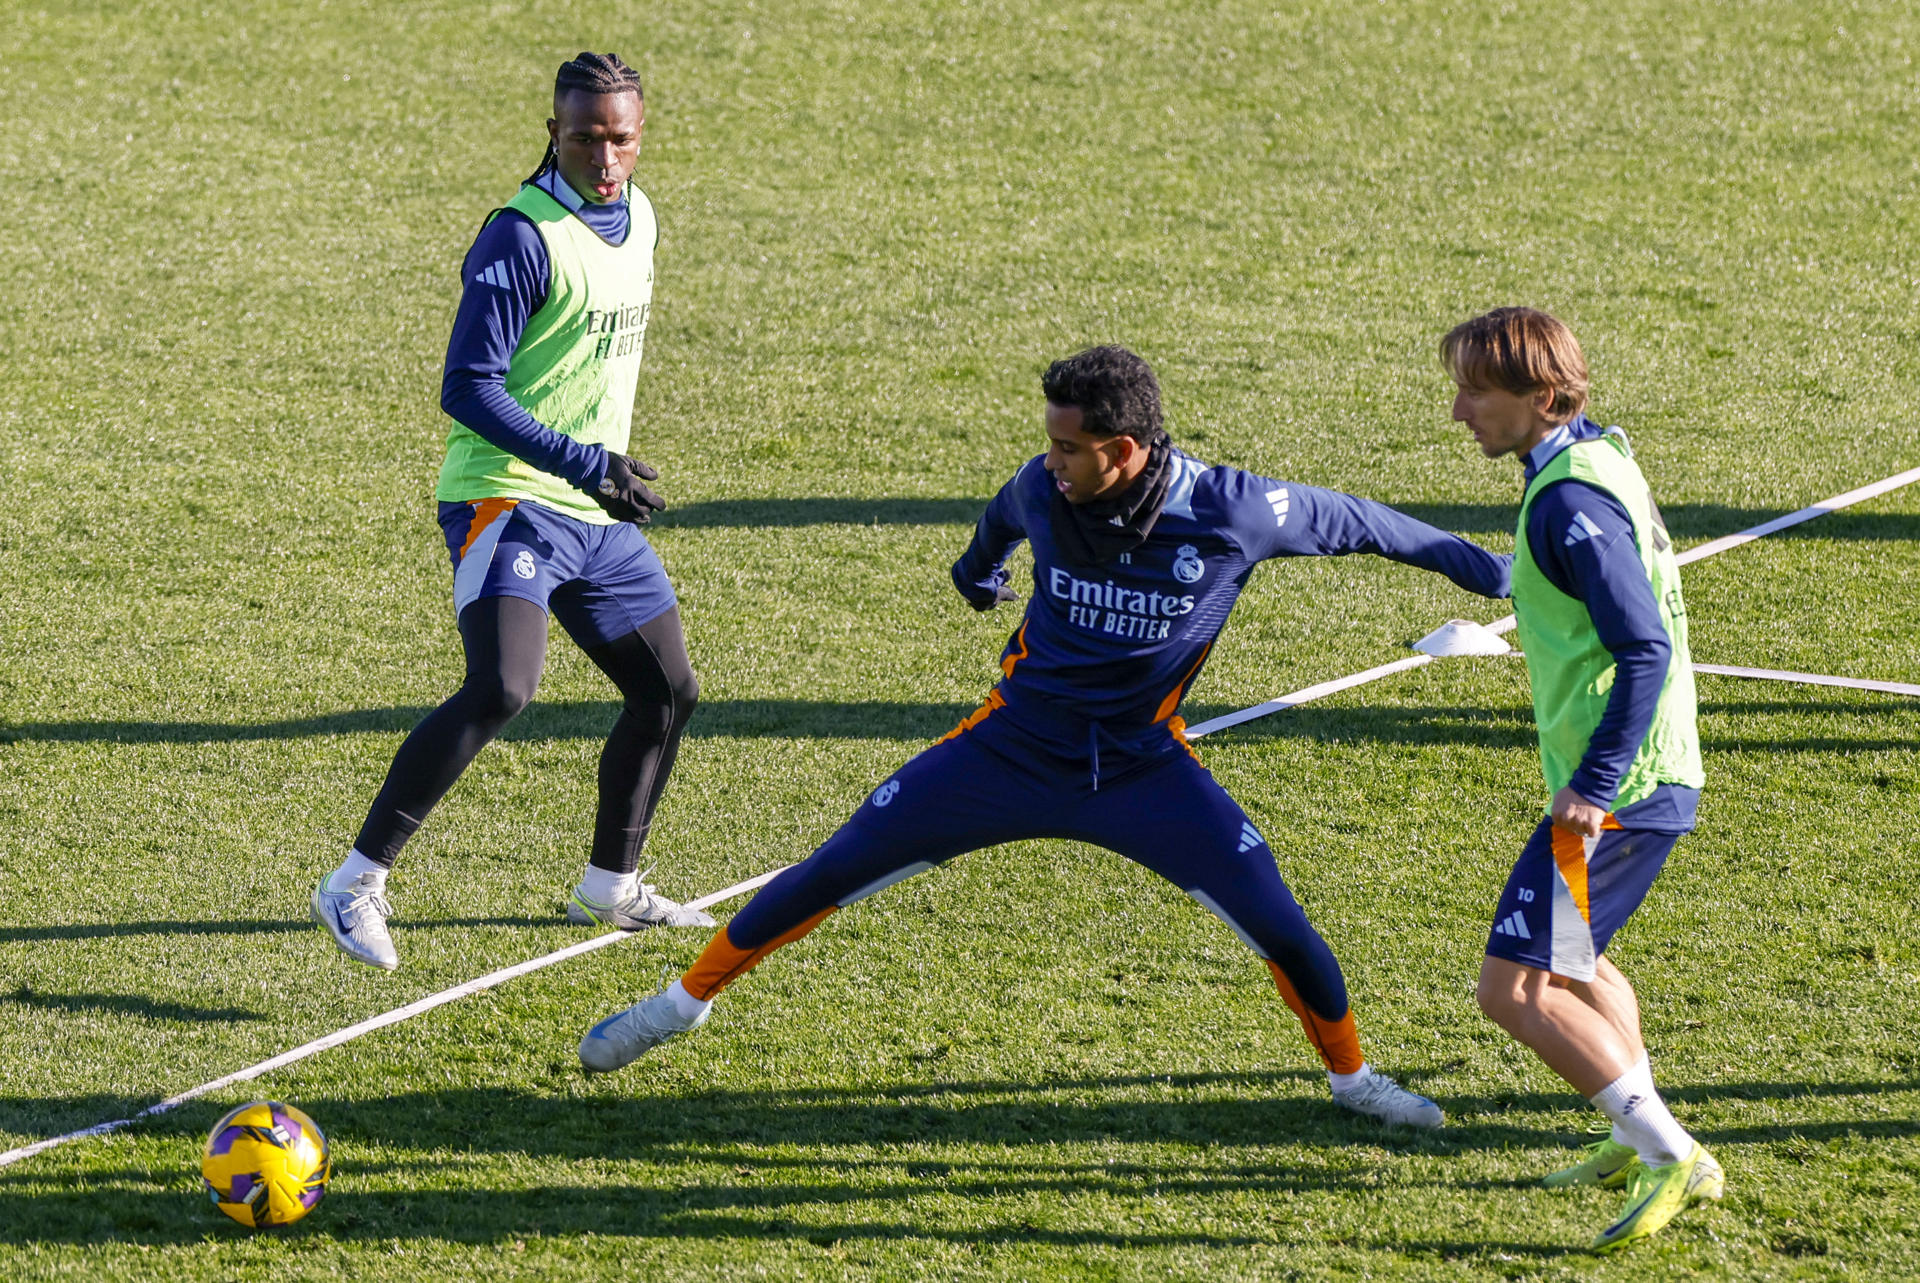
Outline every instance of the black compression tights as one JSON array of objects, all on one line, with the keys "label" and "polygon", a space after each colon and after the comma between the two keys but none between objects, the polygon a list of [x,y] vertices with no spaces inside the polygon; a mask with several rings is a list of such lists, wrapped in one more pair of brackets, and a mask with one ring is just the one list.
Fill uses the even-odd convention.
[{"label": "black compression tights", "polygon": [[[407,841],[484,745],[530,702],[541,678],[547,641],[547,614],[539,605],[513,596],[478,599],[461,612],[459,624],[466,652],[467,677],[458,691],[417,726],[400,748],[356,842],[356,849],[375,862],[390,867]],[[676,607],[621,638],[583,649],[620,691],[625,702],[601,756],[598,773],[599,798],[590,857],[593,866],[616,872],[634,871],[686,725],[698,699],[698,685],[688,657]]]}]

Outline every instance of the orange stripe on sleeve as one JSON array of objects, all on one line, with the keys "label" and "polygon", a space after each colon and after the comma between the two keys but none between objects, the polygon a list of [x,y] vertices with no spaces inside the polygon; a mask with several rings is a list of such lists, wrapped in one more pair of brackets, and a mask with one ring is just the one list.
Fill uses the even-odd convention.
[{"label": "orange stripe on sleeve", "polygon": [[459,551],[459,556],[462,561],[482,533],[501,515],[512,510],[518,504],[516,499],[490,498],[471,502],[474,513],[466,538]]},{"label": "orange stripe on sleeve", "polygon": [[743,950],[734,945],[724,927],[714,935],[695,963],[683,974],[682,984],[689,994],[703,1001],[711,1000],[729,984],[779,947],[801,938],[821,923],[838,906],[829,906],[790,930],[753,950]]},{"label": "orange stripe on sleeve", "polygon": [[1350,1008],[1338,1021],[1328,1022],[1315,1015],[1306,1005],[1279,966],[1268,959],[1267,964],[1283,999],[1299,1020],[1308,1037],[1328,1069],[1337,1073],[1356,1073],[1366,1064],[1360,1049],[1356,1023]]}]

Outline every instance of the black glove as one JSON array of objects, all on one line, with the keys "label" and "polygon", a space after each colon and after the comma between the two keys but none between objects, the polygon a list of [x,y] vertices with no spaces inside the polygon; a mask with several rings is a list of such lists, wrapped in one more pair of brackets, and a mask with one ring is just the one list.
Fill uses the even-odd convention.
[{"label": "black glove", "polygon": [[608,451],[606,471],[597,488],[589,493],[606,512],[617,520],[643,525],[649,522],[653,511],[666,509],[666,503],[643,482],[658,478],[657,470],[644,463],[625,455]]},{"label": "black glove", "polygon": [[978,612],[985,612],[995,609],[1003,603],[1011,603],[1019,600],[1019,594],[1005,584],[999,584],[994,586],[993,595],[989,597],[983,594],[979,596],[968,595],[967,600],[969,605]]}]

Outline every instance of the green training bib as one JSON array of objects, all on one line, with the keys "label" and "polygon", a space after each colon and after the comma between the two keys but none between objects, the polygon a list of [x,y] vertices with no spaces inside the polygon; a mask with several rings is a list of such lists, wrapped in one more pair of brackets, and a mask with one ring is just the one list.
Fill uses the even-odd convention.
[{"label": "green training bib", "polygon": [[1704,782],[1696,724],[1696,698],[1678,566],[1649,489],[1623,436],[1613,431],[1601,438],[1573,443],[1548,463],[1528,485],[1518,519],[1512,590],[1519,637],[1529,670],[1543,771],[1550,796],[1569,783],[1605,710],[1616,670],[1583,603],[1554,586],[1532,558],[1526,526],[1533,501],[1544,488],[1564,479],[1578,480],[1612,495],[1630,515],[1639,558],[1653,588],[1673,651],[1652,724],[1613,800],[1615,810],[1647,798],[1662,782],[1700,788]]},{"label": "green training bib", "polygon": [[[629,234],[620,246],[611,246],[549,193],[529,183],[506,206],[526,216],[539,231],[548,253],[550,282],[547,300],[532,316],[509,362],[505,383],[508,394],[537,421],[558,433],[617,452],[626,452],[653,286],[653,252],[658,230],[650,200],[631,182],[627,190],[630,212]],[[435,498],[456,503],[487,498],[527,499],[590,523],[610,524],[613,520],[587,495],[562,478],[540,470],[497,447],[456,421],[451,426]]]}]

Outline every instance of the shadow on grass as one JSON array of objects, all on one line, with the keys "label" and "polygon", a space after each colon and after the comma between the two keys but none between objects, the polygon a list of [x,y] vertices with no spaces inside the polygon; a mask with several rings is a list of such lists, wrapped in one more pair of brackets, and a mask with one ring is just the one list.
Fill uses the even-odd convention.
[{"label": "shadow on grass", "polygon": [[[1457,1123],[1439,1134],[1387,1129],[1343,1113],[1325,1099],[1317,1071],[1252,1072],[917,1083],[764,1091],[647,1092],[640,1077],[633,1097],[572,1097],[507,1087],[411,1092],[384,1098],[307,1098],[297,1102],[324,1123],[336,1148],[337,1183],[320,1215],[289,1233],[350,1240],[428,1237],[466,1242],[577,1234],[811,1241],[818,1245],[873,1240],[1231,1248],[1284,1241],[1282,1236],[1209,1228],[1129,1231],[1089,1224],[1088,1200],[1111,1199],[1127,1207],[1168,1196],[1277,1198],[1333,1190],[1379,1192],[1381,1160],[1355,1161],[1353,1145],[1439,1159],[1577,1137],[1498,1121],[1512,1111],[1561,1112],[1574,1103],[1570,1092],[1449,1098]],[[197,1242],[215,1221],[193,1191],[190,1167],[173,1180],[138,1167],[119,1172],[17,1169],[0,1174],[0,1242]],[[646,1165],[638,1183],[495,1190],[476,1185],[500,1175],[492,1156]],[[1700,1131],[1715,1144],[1904,1138],[1920,1130],[1920,1122],[1879,1117]],[[1920,1081],[1823,1083],[1735,1083],[1669,1092],[1674,1100],[1792,1100],[1920,1091]],[[0,1125],[17,1132],[29,1116],[126,1117],[144,1104],[119,1096],[0,1101]],[[142,1132],[195,1140],[225,1106],[210,1099],[142,1124]],[[1466,1193],[1516,1187],[1517,1182],[1451,1178],[1455,1163],[1398,1173],[1393,1183]],[[1242,1150],[1284,1143],[1323,1147],[1328,1153],[1277,1163]],[[1486,1244],[1347,1243],[1391,1252],[1484,1251]],[[362,1190],[355,1183],[386,1178],[443,1188]],[[1058,1152],[1061,1145],[1097,1145],[1106,1160]],[[1528,1255],[1558,1254],[1563,1244],[1518,1245]],[[355,1153],[402,1154],[355,1166]],[[1122,1145],[1152,1146],[1151,1152],[1112,1154]]]},{"label": "shadow on grass", "polygon": [[203,1007],[158,1000],[138,995],[95,993],[45,993],[21,985],[10,993],[0,994],[0,1020],[5,1020],[7,1006],[82,1013],[97,1013],[135,1016],[153,1020],[184,1022],[236,1023],[267,1020],[266,1014],[240,1007]]},{"label": "shadow on grass", "polygon": [[[1321,742],[1410,745],[1440,744],[1532,751],[1536,745],[1536,730],[1530,707],[1517,704],[1507,707],[1447,706],[1380,706],[1339,709],[1296,708],[1220,731],[1202,741],[1211,745],[1237,738],[1256,741],[1289,739]],[[1835,733],[1811,735],[1786,733],[1777,738],[1737,737],[1721,733],[1711,719],[1723,716],[1817,716],[1834,719],[1916,709],[1920,703],[1897,695],[1847,701],[1811,696],[1803,700],[1701,700],[1699,706],[1702,747],[1718,752],[1850,752],[1913,747],[1913,737],[1891,736],[1872,738]],[[1193,725],[1235,710],[1223,705],[1200,705],[1185,714]]]},{"label": "shadow on grass", "polygon": [[[973,525],[989,502],[986,497],[938,498],[884,497],[877,498],[807,497],[715,500],[672,507],[654,519],[661,528],[776,528],[827,525]],[[1797,509],[1772,508],[1750,509],[1721,504],[1661,505],[1669,530],[1682,544],[1710,539],[1748,529]],[[1856,513],[1844,510],[1769,537],[1869,540],[1920,540],[1920,514]],[[1513,534],[1518,511],[1517,492],[1515,504],[1394,504],[1401,511],[1442,529],[1465,534]]]},{"label": "shadow on grass", "polygon": [[[903,1188],[891,1183],[862,1188],[840,1182],[764,1187],[740,1179],[668,1189],[639,1186],[544,1186],[534,1189],[357,1191],[348,1172],[336,1168],[335,1188],[311,1218],[275,1233],[278,1240],[377,1244],[406,1238],[469,1244],[494,1244],[530,1238],[704,1239],[763,1244],[808,1242],[821,1249],[866,1242],[1131,1248],[1244,1248],[1283,1241],[1218,1231],[1133,1232],[1076,1225],[1085,1213],[1054,1208],[1019,1219],[1021,1195],[1087,1199],[1111,1188],[1104,1182],[1068,1179],[957,1189],[951,1183]],[[186,1245],[237,1231],[192,1187],[156,1188],[150,1177],[132,1187],[116,1187],[107,1202],[89,1187],[0,1194],[0,1243]],[[1208,1193],[1240,1191],[1282,1197],[1316,1186],[1273,1175],[1209,1185]],[[1145,1202],[1144,1190],[1119,1190],[1118,1197]],[[941,1201],[938,1212],[924,1211],[919,1199]],[[431,1177],[430,1163],[410,1174]]]},{"label": "shadow on grass", "polygon": [[[1531,750],[1536,742],[1530,708],[1517,703],[1502,707],[1450,706],[1298,707],[1218,733],[1217,743],[1233,738],[1456,745]],[[878,739],[905,741],[912,750],[934,741],[975,709],[964,702],[781,700],[703,700],[686,733],[693,738]],[[432,710],[426,706],[395,706],[260,723],[116,721],[39,722],[0,726],[0,742],[220,743],[300,739],[345,734],[404,734]],[[621,707],[612,701],[535,702],[498,737],[511,743],[605,738]],[[1702,700],[1702,717],[1749,715],[1848,717],[1916,707],[1915,701],[1900,696],[1866,696],[1850,701],[1809,694],[1807,698]],[[1864,739],[1840,734],[1755,739],[1722,737],[1711,724],[1703,728],[1703,745],[1720,751],[1823,752],[1912,747],[1909,738]],[[1194,725],[1237,708],[1204,702],[1188,706],[1184,715]]]},{"label": "shadow on grass", "polygon": [[[976,707],[972,704],[893,701],[703,700],[686,733],[695,738],[898,739],[930,741],[949,730]],[[408,732],[433,709],[423,705],[358,710],[264,723],[117,721],[38,722],[0,726],[0,742],[17,741],[149,743],[217,743],[311,738],[331,735]],[[619,715],[620,705],[613,701],[537,701],[503,730],[500,740],[604,739]]]},{"label": "shadow on grass", "polygon": [[[314,1220],[289,1232],[348,1241],[422,1237],[483,1244],[522,1236],[601,1235],[838,1243],[905,1241],[1062,1246],[1242,1248],[1278,1240],[1234,1227],[1110,1228],[1086,1201],[1249,1195],[1281,1199],[1316,1191],[1378,1188],[1373,1165],[1348,1161],[1336,1148],[1354,1142],[1422,1145],[1425,1138],[1390,1133],[1341,1113],[1322,1097],[1318,1072],[1290,1072],[889,1085],[849,1090],[704,1092],[662,1098],[561,1098],[508,1089],[410,1093],[383,1100],[301,1100],[328,1129],[336,1152],[335,1190]],[[133,1168],[104,1201],[98,1173],[0,1174],[0,1242],[197,1242],[214,1221],[191,1192],[189,1171],[173,1182]],[[490,1154],[645,1164],[649,1170],[634,1184],[369,1191],[355,1190],[354,1152],[417,1151],[424,1144]],[[1219,1156],[1222,1148],[1264,1145],[1283,1139],[1321,1140],[1335,1153],[1282,1166]],[[445,1186],[468,1164],[427,1152],[415,1163],[384,1161],[378,1174]],[[195,1139],[221,1107],[213,1102],[154,1120],[147,1129]],[[1059,1155],[1058,1145],[1175,1147],[1117,1160]],[[87,1107],[112,1113],[130,1102],[96,1097]],[[1272,1095],[1279,1083],[1297,1083],[1311,1094]],[[1210,1156],[1183,1159],[1184,1147],[1206,1147]],[[897,1146],[916,1147],[912,1155],[887,1156]],[[470,1174],[481,1181],[497,1175],[491,1167]]]},{"label": "shadow on grass", "polygon": [[878,498],[804,497],[718,500],[672,506],[656,516],[653,523],[662,528],[771,528],[828,525],[974,525],[987,505],[988,498],[926,498],[882,497]]},{"label": "shadow on grass", "polygon": [[[1448,744],[1501,749],[1533,749],[1537,742],[1531,707],[1516,704],[1508,707],[1437,706],[1363,707],[1339,709],[1297,707],[1209,734],[1202,743],[1223,744],[1239,739],[1260,741],[1284,739],[1336,743]],[[1235,706],[1210,704],[1191,705],[1184,713],[1190,725],[1198,725],[1211,718],[1238,711]]]}]

